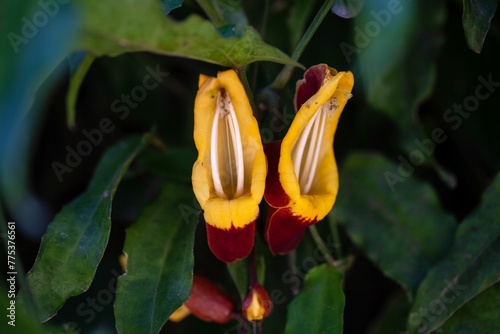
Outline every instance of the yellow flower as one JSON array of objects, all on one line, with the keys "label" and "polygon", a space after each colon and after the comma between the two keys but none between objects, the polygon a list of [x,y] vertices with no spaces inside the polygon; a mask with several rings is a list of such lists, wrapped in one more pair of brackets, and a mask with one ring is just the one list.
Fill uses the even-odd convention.
[{"label": "yellow flower", "polygon": [[332,208],[338,191],[338,173],[333,148],[333,142],[339,118],[351,94],[354,81],[352,72],[338,72],[323,63],[312,67],[305,72],[304,79],[298,81],[295,96],[295,107],[299,109],[283,141],[266,144],[265,149],[269,164],[269,173],[266,180],[265,198],[270,206],[266,223],[265,237],[273,254],[284,254],[294,249],[299,243],[306,228],[324,218]]},{"label": "yellow flower", "polygon": [[214,254],[222,261],[230,262],[247,257],[253,247],[255,231],[255,221],[259,214],[259,204],[263,196],[267,166],[257,122],[253,115],[246,93],[234,70],[219,72],[216,78],[200,75],[198,92],[195,100],[194,113],[194,139],[198,152],[198,157],[193,167],[192,178],[193,190],[204,212],[209,246]]}]

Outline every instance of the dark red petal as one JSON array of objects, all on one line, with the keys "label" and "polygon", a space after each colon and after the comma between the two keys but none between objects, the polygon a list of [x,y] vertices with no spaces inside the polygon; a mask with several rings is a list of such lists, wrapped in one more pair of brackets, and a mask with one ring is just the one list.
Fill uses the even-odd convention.
[{"label": "dark red petal", "polygon": [[283,207],[288,205],[290,200],[288,196],[285,192],[280,182],[279,177],[278,168],[280,155],[281,141],[276,141],[264,144],[263,145],[265,154],[267,158],[268,164],[268,173],[266,179],[266,184],[264,194],[265,199],[268,204],[274,207]]},{"label": "dark red petal", "polygon": [[278,208],[278,209],[270,207],[268,213],[265,230],[265,237],[272,254],[285,254],[293,250],[300,242],[307,227],[317,222],[317,220],[308,221],[301,217],[293,215],[289,208]]},{"label": "dark red petal", "polygon": [[208,223],[206,224],[208,244],[214,255],[222,261],[228,263],[245,258],[249,255],[253,247],[255,234],[255,222],[252,222],[242,228],[236,228],[232,227],[228,230],[221,229],[214,227]]},{"label": "dark red petal", "polygon": [[218,323],[227,323],[230,319],[235,306],[235,304],[231,298],[213,282],[201,276],[193,275],[193,282],[190,297],[185,303],[186,307],[198,318],[208,322],[212,321]]},{"label": "dark red petal", "polygon": [[330,72],[329,67],[325,64],[319,64],[309,68],[304,75],[304,79],[297,82],[295,95],[294,99],[294,103],[296,111],[311,97],[318,92],[325,78]]}]

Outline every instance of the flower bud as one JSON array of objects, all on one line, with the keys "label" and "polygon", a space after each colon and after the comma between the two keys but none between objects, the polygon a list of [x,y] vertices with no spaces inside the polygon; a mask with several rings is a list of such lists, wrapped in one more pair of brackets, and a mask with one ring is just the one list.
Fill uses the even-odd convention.
[{"label": "flower bud", "polygon": [[242,304],[243,314],[248,321],[256,321],[261,320],[267,317],[271,312],[273,308],[273,304],[271,299],[268,293],[264,287],[256,282],[252,287],[248,295]]},{"label": "flower bud", "polygon": [[211,281],[203,277],[194,274],[193,279],[193,284],[190,297],[184,304],[191,312],[195,316],[203,321],[221,323],[219,324],[227,323],[231,318],[235,305],[232,299],[222,290]]}]

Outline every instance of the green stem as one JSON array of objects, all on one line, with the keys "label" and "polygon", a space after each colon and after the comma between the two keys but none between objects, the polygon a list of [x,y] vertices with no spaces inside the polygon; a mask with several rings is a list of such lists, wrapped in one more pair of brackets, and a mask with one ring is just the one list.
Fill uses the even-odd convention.
[{"label": "green stem", "polygon": [[342,263],[341,261],[335,261],[333,257],[322,239],[315,225],[310,225],[309,230],[311,233],[313,239],[325,258],[328,263],[335,267],[339,267],[343,264]]},{"label": "green stem", "polygon": [[250,103],[251,107],[253,111],[254,115],[256,115],[257,111],[254,98],[246,73],[245,68],[242,66],[237,68],[238,77],[243,85]]},{"label": "green stem", "polygon": [[[333,5],[334,0],[326,0],[323,5],[318,12],[308,28],[292,54],[291,59],[297,61],[300,57],[304,50],[327,14],[330,10]],[[294,67],[290,65],[286,65],[278,75],[274,81],[271,85],[272,90],[279,90],[283,89],[289,80],[292,74]]]},{"label": "green stem", "polygon": [[333,240],[333,245],[335,252],[336,256],[339,260],[340,262],[343,258],[343,256],[341,246],[340,237],[338,227],[338,223],[332,218],[330,218],[329,221],[330,229],[332,234]]},{"label": "green stem", "polygon": [[67,124],[68,128],[73,129],[76,127],[76,106],[78,95],[79,90],[81,85],[95,58],[94,56],[87,53],[75,72],[72,76],[70,80],[68,91],[66,98],[66,108]]}]

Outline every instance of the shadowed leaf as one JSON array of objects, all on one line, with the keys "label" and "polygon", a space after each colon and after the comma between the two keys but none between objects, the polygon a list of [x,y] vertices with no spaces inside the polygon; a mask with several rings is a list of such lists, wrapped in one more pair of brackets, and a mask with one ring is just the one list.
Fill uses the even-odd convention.
[{"label": "shadowed leaf", "polygon": [[[88,289],[94,277],[95,273],[104,253],[108,241],[111,225],[110,217],[112,200],[117,187],[123,175],[134,158],[149,140],[150,135],[142,137],[133,137],[120,142],[108,150],[97,167],[92,180],[87,190],[81,195],[63,208],[55,217],[44,236],[34,266],[28,274],[27,279],[40,321],[45,321],[54,316],[68,298],[82,293]],[[19,310],[23,309],[23,300],[19,300]]]},{"label": "shadowed leaf", "polygon": [[167,184],[163,189],[158,199],[147,208],[138,219],[127,231],[124,251],[128,256],[127,273],[119,278],[115,306],[116,325],[119,333],[158,333],[169,317],[181,304],[189,298],[192,282],[194,259],[193,253],[194,233],[197,224],[184,220],[179,205],[183,203],[191,203],[193,196],[191,189],[183,185]]},{"label": "shadowed leaf", "polygon": [[343,329],[343,314],[345,301],[342,286],[342,274],[335,268],[327,264],[323,264],[310,270],[306,275],[304,285],[300,293],[293,299],[288,308],[288,315],[285,334],[301,334],[305,333],[312,334],[328,333],[333,334],[341,334]]},{"label": "shadowed leaf", "polygon": [[496,0],[463,0],[463,9],[462,22],[467,43],[470,49],[471,49],[477,53],[481,52],[485,39],[490,27],[490,22],[494,15],[496,10],[497,2]]},{"label": "shadowed leaf", "polygon": [[438,328],[459,309],[473,298],[500,280],[500,227],[498,199],[500,195],[500,173],[483,195],[482,201],[477,209],[461,223],[456,233],[453,247],[445,258],[431,269],[418,289],[410,315],[408,325],[409,333],[428,333]]},{"label": "shadowed leaf", "polygon": [[[440,208],[438,198],[432,187],[414,177],[400,177],[397,166],[387,160],[381,155],[357,153],[349,156],[341,170],[339,195],[331,216],[345,224],[346,229],[353,242],[364,251],[371,260],[375,262],[386,275],[402,285],[411,299],[418,286],[434,263],[443,257],[450,248],[456,227],[455,219]],[[391,184],[392,180],[398,180],[397,184]]]}]

